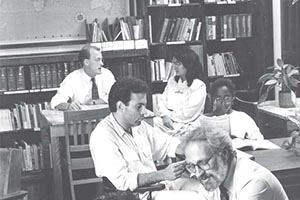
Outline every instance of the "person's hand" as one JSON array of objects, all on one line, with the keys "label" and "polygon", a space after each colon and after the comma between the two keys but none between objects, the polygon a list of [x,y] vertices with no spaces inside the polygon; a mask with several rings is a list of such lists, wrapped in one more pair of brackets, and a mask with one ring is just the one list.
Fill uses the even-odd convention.
[{"label": "person's hand", "polygon": [[68,104],[68,110],[81,110],[80,104],[75,102],[72,102]]},{"label": "person's hand", "polygon": [[173,124],[173,123],[172,119],[168,116],[163,116],[162,118],[164,126],[165,126],[171,129],[172,131],[174,129]]},{"label": "person's hand", "polygon": [[185,169],[185,161],[178,161],[180,162],[173,163],[169,165],[163,170],[162,171],[163,175],[165,180],[174,180],[180,178],[183,173]]}]

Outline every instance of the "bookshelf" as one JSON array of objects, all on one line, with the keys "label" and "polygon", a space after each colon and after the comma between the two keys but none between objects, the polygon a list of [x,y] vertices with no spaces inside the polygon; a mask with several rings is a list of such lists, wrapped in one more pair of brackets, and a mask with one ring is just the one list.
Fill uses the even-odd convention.
[{"label": "bookshelf", "polygon": [[[206,32],[206,45],[207,57],[208,62],[212,56],[228,53],[232,55],[237,64],[238,68],[237,73],[226,73],[220,76],[230,77],[236,84],[239,89],[246,89],[255,88],[258,77],[264,72],[265,68],[272,65],[273,52],[272,35],[272,1],[252,0],[238,1],[209,1],[204,3],[205,8]],[[207,75],[212,66],[208,64],[205,69]],[[212,81],[220,75],[208,76],[208,78]],[[228,62],[226,58],[224,62],[226,71]],[[216,63],[219,61],[215,59]],[[229,72],[230,70],[230,64],[229,65]]]},{"label": "bookshelf", "polygon": [[[24,146],[24,154],[31,156],[31,159],[25,156],[24,167],[22,178],[22,188],[29,191],[29,199],[38,200],[47,196],[48,199],[52,199],[52,188],[46,185],[52,185],[52,172],[48,153],[49,146],[51,141],[47,133],[41,134],[40,126],[38,117],[41,109],[49,109],[49,104],[44,102],[49,102],[56,91],[59,84],[67,74],[80,67],[77,59],[79,51],[84,44],[55,45],[41,46],[36,47],[30,46],[23,46],[19,48],[9,48],[0,50],[0,71],[4,71],[4,75],[0,76],[4,78],[4,87],[1,81],[0,104],[0,111],[5,110],[14,114],[13,110],[19,108],[18,115],[1,121],[1,123],[7,122],[12,124],[10,129],[0,131],[0,147],[17,147]],[[144,77],[139,78],[147,80],[146,66],[149,55],[149,49],[132,49],[128,50],[112,50],[103,52],[104,63],[114,74],[117,79],[123,76],[137,76],[135,68],[140,68]],[[22,87],[8,87],[11,85],[17,85],[18,79],[22,79]],[[14,77],[9,77],[8,72],[13,67]],[[32,120],[29,124],[25,126],[25,118]],[[128,67],[134,70],[129,74],[123,74],[129,72]],[[21,67],[22,71],[20,78],[18,72]],[[34,124],[34,120],[38,123],[37,128]],[[21,121],[21,125],[17,125],[17,121]],[[30,107],[35,108],[33,113]],[[9,84],[8,81],[15,82]],[[38,119],[34,119],[34,114]],[[23,144],[16,144],[16,142],[21,143]]]},{"label": "bookshelf", "polygon": [[[142,1],[136,1],[137,12],[145,16],[146,30],[148,36],[150,55],[150,80],[153,93],[161,93],[166,84],[165,78],[161,78],[157,73],[161,74],[165,74],[167,62],[170,60],[168,53],[174,49],[189,46],[195,50],[198,54],[203,67],[203,79],[207,84],[213,81],[218,77],[223,76],[231,78],[235,82],[239,89],[248,89],[256,87],[257,78],[263,73],[265,68],[272,65],[273,52],[272,33],[272,1],[254,0],[223,1],[215,0],[197,0],[181,1],[155,0],[153,1],[146,0]],[[210,60],[209,56],[223,62],[223,73],[214,74],[214,75],[209,74]],[[165,65],[160,64],[162,58],[164,59]],[[212,31],[211,28],[210,23],[214,26]],[[231,20],[231,26],[227,23]],[[197,27],[200,22],[200,28]]]}]

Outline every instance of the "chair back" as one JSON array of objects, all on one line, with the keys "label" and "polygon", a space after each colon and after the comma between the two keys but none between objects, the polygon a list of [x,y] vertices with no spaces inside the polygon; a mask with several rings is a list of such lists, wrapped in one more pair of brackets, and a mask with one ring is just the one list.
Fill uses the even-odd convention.
[{"label": "chair back", "polygon": [[71,193],[72,200],[75,200],[75,186],[85,184],[98,183],[103,182],[101,178],[96,177],[94,170],[94,164],[90,152],[89,145],[89,141],[91,133],[96,126],[98,122],[107,116],[110,112],[108,108],[104,108],[100,109],[87,110],[73,111],[64,111],[65,134],[66,152],[67,157],[68,175]]}]

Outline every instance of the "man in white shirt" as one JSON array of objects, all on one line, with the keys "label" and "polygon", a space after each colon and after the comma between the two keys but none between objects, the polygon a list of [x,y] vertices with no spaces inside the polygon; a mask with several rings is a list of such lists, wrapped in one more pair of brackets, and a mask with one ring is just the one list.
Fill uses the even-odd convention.
[{"label": "man in white shirt", "polygon": [[[96,176],[106,176],[118,190],[134,190],[138,187],[156,183],[163,181],[166,185],[167,190],[164,191],[154,192],[153,196],[155,200],[166,199],[183,199],[190,200],[194,199],[201,200],[203,196],[193,191],[179,191],[189,179],[184,179],[180,177],[184,171],[184,161],[173,163],[164,169],[157,171],[154,162],[156,160],[163,160],[166,156],[175,157],[175,152],[183,154],[183,149],[178,138],[172,137],[154,128],[145,122],[143,120],[146,111],[147,95],[148,88],[145,82],[132,78],[124,78],[119,80],[113,85],[109,94],[108,102],[111,112],[111,114],[100,122],[92,133],[90,139],[90,149],[94,161]],[[142,194],[141,199],[147,199],[147,194]]]},{"label": "man in white shirt", "polygon": [[[211,197],[215,200],[289,200],[282,186],[275,176],[268,170],[250,159],[237,156],[233,148],[229,134],[222,129],[216,129],[204,130],[200,128],[193,129],[185,141],[186,170],[190,172],[191,177],[196,180],[209,192]],[[200,190],[202,188],[198,186]]]},{"label": "man in white shirt", "polygon": [[103,68],[103,57],[100,49],[94,46],[86,45],[81,50],[79,54],[79,61],[83,67],[70,73],[63,81],[60,86],[56,94],[51,101],[51,106],[53,109],[66,110],[80,110],[82,105],[98,104],[103,103],[107,103],[108,94],[112,85],[115,81],[114,77],[110,70]]}]

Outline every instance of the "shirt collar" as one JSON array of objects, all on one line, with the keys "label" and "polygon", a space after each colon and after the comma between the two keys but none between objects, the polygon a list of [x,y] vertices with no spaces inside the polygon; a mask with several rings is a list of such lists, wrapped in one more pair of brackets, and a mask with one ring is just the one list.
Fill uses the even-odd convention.
[{"label": "shirt collar", "polygon": [[229,192],[232,194],[233,193],[233,189],[234,183],[233,184],[234,178],[234,177],[237,165],[237,158],[235,155],[230,164],[230,166],[224,182],[222,183],[223,185],[227,190]]},{"label": "shirt collar", "polygon": [[113,113],[112,112],[109,116],[110,120],[112,123],[118,135],[122,137],[127,133],[116,120],[114,116],[113,117]]},{"label": "shirt collar", "polygon": [[93,78],[86,74],[86,73],[82,67],[81,69],[79,69],[81,73],[84,80],[87,81],[91,81],[91,78]]}]

